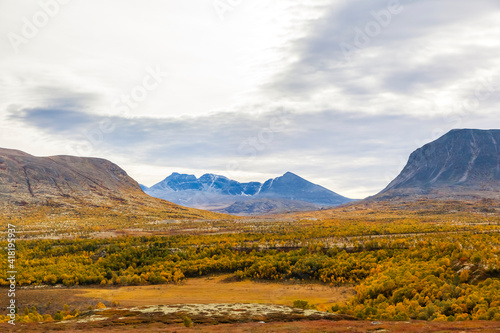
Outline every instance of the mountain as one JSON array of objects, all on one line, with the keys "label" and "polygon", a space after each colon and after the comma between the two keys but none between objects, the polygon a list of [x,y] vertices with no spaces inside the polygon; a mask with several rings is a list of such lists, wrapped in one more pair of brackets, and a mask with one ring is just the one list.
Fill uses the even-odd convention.
[{"label": "mountain", "polygon": [[322,206],[336,206],[351,201],[351,200],[340,195],[321,186],[312,183],[290,172],[286,172],[283,176],[267,180],[262,186],[260,190],[259,195],[263,197],[274,198],[280,198],[292,200],[297,200],[311,203]]},{"label": "mountain", "polygon": [[62,211],[70,209],[107,207],[120,212],[128,211],[148,213],[152,210],[158,211],[173,212],[180,217],[184,212],[186,216],[204,215],[200,212],[181,207],[165,201],[152,198],[144,193],[138,183],[117,165],[104,159],[69,156],[36,157],[21,151],[0,148],[0,212],[4,214],[17,210],[40,206],[63,207]]},{"label": "mountain", "polygon": [[[231,210],[240,214],[253,214],[257,211],[261,213],[318,209],[322,207],[336,206],[353,200],[342,196],[321,186],[312,183],[288,171],[283,176],[268,180],[264,183],[256,182],[241,183],[223,176],[211,174],[206,174],[198,178],[192,175],[173,173],[162,181],[149,188],[144,189],[146,193],[154,197],[165,199],[184,206],[229,212],[225,209],[235,204]],[[257,202],[242,204],[244,202],[264,198],[273,200]],[[261,208],[256,209],[257,205]]]},{"label": "mountain", "polygon": [[272,214],[301,211],[312,211],[321,209],[321,207],[317,205],[306,202],[294,200],[263,198],[259,198],[255,199],[238,201],[223,209],[217,210],[219,212],[234,215],[257,215]]},{"label": "mountain", "polygon": [[172,173],[171,175],[161,182],[147,189],[153,191],[172,191],[176,192],[185,191],[204,191],[217,193],[225,195],[253,195],[257,193],[261,184],[259,183],[240,183],[222,176],[210,174],[206,174],[198,179],[193,175],[182,174],[176,173]]},{"label": "mountain", "polygon": [[85,201],[96,204],[105,201],[120,192],[131,193],[137,193],[140,189],[139,185],[115,164],[103,159],[68,156],[36,157],[17,150],[0,149],[0,198],[1,202],[10,201],[23,201],[37,203],[45,202],[49,200],[68,202],[72,200],[76,202]]},{"label": "mountain", "polygon": [[463,199],[492,198],[500,198],[500,130],[457,129],[449,132],[438,139],[418,149],[411,154],[407,164],[398,176],[382,191],[370,199],[379,200],[402,198]]}]

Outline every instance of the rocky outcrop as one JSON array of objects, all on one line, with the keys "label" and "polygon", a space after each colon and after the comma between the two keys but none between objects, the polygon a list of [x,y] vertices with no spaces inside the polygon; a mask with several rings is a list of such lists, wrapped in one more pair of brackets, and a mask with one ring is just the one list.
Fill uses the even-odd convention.
[{"label": "rocky outcrop", "polygon": [[461,129],[451,131],[438,139],[414,151],[410,156],[408,162],[400,174],[382,191],[371,199],[378,200],[400,198],[420,198],[425,197],[432,198],[455,199],[500,198],[500,130],[489,130]]}]

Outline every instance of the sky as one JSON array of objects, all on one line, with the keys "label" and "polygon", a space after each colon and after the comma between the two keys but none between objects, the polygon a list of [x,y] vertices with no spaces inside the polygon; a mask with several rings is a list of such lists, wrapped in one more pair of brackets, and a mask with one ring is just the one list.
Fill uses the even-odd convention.
[{"label": "sky", "polygon": [[174,172],[194,174],[215,173],[240,181],[264,181],[290,171],[347,197],[361,198],[378,193],[402,170],[412,151],[456,128],[499,128],[500,78],[500,2],[496,0],[318,0],[310,1],[288,0],[106,0],[0,0],[0,147],[22,150],[37,156],[66,155],[101,157],[115,162],[141,184],[151,186]]}]

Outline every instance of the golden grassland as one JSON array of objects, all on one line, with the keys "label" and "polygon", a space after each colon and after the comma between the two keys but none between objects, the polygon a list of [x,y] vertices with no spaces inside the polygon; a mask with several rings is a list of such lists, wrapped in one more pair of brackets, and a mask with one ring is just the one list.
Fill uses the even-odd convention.
[{"label": "golden grassland", "polygon": [[333,287],[317,283],[297,284],[298,283],[257,282],[248,280],[240,281],[231,281],[232,275],[225,274],[218,276],[188,279],[179,285],[130,286],[115,288],[84,288],[71,291],[77,296],[87,298],[103,300],[110,304],[114,301],[122,306],[133,306],[171,304],[200,304],[223,303],[250,303],[275,304],[292,306],[295,300],[305,300],[320,310],[326,311],[335,303],[345,301],[354,294],[354,288],[349,286]]},{"label": "golden grassland", "polygon": [[[239,234],[254,233],[269,235],[291,231],[291,237],[295,238],[299,232],[303,233],[301,238],[304,244],[319,238],[331,236],[340,237],[349,237],[362,235],[399,234],[418,232],[471,231],[478,222],[487,225],[482,229],[487,229],[488,223],[497,224],[500,220],[500,202],[485,200],[467,202],[447,201],[418,201],[400,202],[396,204],[378,203],[349,205],[329,210],[244,218],[181,207],[158,199],[151,198],[155,202],[132,208],[122,204],[98,207],[55,207],[51,206],[33,207],[24,207],[12,214],[0,211],[0,223],[4,224],[11,223],[19,227],[19,239],[50,239],[101,238],[131,236],[150,236]],[[0,230],[0,235],[7,231]],[[280,239],[287,239],[280,234]]]},{"label": "golden grassland", "polygon": [[24,206],[18,206],[0,203],[0,222],[11,223],[19,226],[29,233],[23,236],[27,238],[44,236],[48,233],[65,237],[78,236],[109,229],[120,230],[151,225],[163,221],[174,221],[181,220],[185,221],[200,220],[234,220],[239,218],[233,216],[180,206],[169,202],[142,194],[130,201],[124,199],[114,203],[105,202],[100,206],[85,203],[78,206],[71,205],[55,204],[48,202],[44,205],[28,204]]}]

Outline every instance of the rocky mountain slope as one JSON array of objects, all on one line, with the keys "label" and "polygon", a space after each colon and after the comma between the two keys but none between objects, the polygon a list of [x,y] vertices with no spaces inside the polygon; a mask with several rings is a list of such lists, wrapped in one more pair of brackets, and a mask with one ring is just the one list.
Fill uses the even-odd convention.
[{"label": "rocky mountain slope", "polygon": [[500,130],[489,130],[462,129],[451,131],[438,139],[418,149],[411,154],[407,164],[399,175],[382,191],[370,199],[375,200],[380,200],[400,198],[463,199],[492,198],[500,198]]},{"label": "rocky mountain slope", "polygon": [[193,175],[174,173],[162,181],[150,188],[143,187],[146,193],[154,197],[165,199],[185,206],[220,211],[252,215],[288,211],[309,210],[335,206],[348,202],[353,201],[321,186],[312,183],[288,171],[282,176],[268,180],[264,183],[256,182],[241,183],[219,175],[206,174],[198,178]]},{"label": "rocky mountain slope", "polygon": [[105,201],[121,192],[132,193],[138,193],[140,189],[139,185],[120,168],[116,165],[106,160],[94,158],[85,158],[69,156],[37,157],[16,150],[0,149],[0,201],[46,202],[47,200],[62,201],[86,201],[94,203]]},{"label": "rocky mountain slope", "polygon": [[137,182],[127,175],[125,171],[115,164],[104,159],[69,156],[36,157],[21,151],[0,148],[0,209],[3,214],[26,207],[44,206],[55,207],[62,207],[62,210],[85,208],[110,207],[114,208],[118,211],[147,211],[151,210],[183,212],[190,216],[197,215],[198,212],[181,207],[165,201],[152,198],[144,193]]}]

